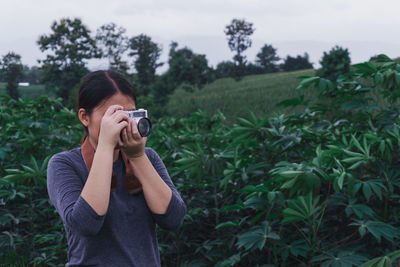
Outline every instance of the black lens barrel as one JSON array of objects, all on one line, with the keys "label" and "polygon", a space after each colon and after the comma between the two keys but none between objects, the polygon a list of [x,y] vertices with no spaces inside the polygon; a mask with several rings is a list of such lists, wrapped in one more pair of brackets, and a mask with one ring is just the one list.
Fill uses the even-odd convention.
[{"label": "black lens barrel", "polygon": [[138,130],[140,134],[142,137],[146,137],[150,135],[152,129],[152,125],[150,120],[149,119],[144,117],[139,120],[137,124]]}]

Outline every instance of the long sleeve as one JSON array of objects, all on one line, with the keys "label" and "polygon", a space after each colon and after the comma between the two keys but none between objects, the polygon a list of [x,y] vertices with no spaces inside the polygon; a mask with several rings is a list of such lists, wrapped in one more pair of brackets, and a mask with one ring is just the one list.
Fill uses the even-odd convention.
[{"label": "long sleeve", "polygon": [[84,236],[96,235],[100,230],[103,224],[106,215],[99,216],[80,195],[84,185],[82,178],[77,174],[79,173],[72,161],[64,153],[60,153],[53,156],[49,162],[47,172],[47,188],[50,199],[60,215],[64,223],[69,226],[72,230]]},{"label": "long sleeve", "polygon": [[153,166],[156,170],[165,183],[169,186],[172,192],[172,197],[169,204],[165,214],[152,214],[153,218],[160,227],[167,230],[175,230],[180,227],[182,223],[187,210],[186,206],[179,193],[172,182],[170,177],[164,164],[158,154],[152,149],[148,149],[148,156]]}]

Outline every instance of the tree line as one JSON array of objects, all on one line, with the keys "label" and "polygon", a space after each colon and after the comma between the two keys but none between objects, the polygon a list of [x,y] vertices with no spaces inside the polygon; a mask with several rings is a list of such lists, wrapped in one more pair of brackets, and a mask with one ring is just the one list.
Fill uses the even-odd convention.
[{"label": "tree line", "polygon": [[[63,18],[58,21],[54,21],[51,26],[51,33],[42,35],[37,39],[37,44],[46,57],[37,61],[41,65],[30,68],[22,64],[20,55],[10,52],[0,59],[0,80],[7,83],[7,93],[15,99],[19,98],[18,87],[18,81],[24,80],[34,84],[40,83],[45,84],[46,90],[63,99],[64,103],[72,107],[81,78],[88,72],[87,63],[89,59],[106,59],[110,68],[118,71],[128,76],[136,87],[139,95],[144,98],[144,102],[162,105],[166,103],[169,95],[176,88],[184,84],[189,91],[194,87],[200,88],[205,84],[218,78],[231,77],[239,79],[245,75],[269,73],[281,71],[289,71],[312,68],[312,64],[307,53],[293,57],[288,55],[284,60],[278,57],[276,48],[269,44],[265,44],[258,53],[254,62],[248,61],[244,53],[252,44],[251,36],[255,30],[253,24],[243,19],[234,19],[224,29],[230,50],[234,53],[232,60],[221,62],[214,68],[209,65],[206,55],[194,53],[188,46],[180,47],[177,42],[172,41],[169,46],[168,61],[169,69],[160,75],[156,75],[156,70],[165,63],[159,61],[162,50],[161,45],[154,42],[150,36],[142,34],[128,38],[126,34],[126,29],[113,23],[105,24],[98,28],[94,36],[86,25],[78,18]],[[348,51],[338,47],[340,51],[347,55],[347,68],[350,63]]]}]

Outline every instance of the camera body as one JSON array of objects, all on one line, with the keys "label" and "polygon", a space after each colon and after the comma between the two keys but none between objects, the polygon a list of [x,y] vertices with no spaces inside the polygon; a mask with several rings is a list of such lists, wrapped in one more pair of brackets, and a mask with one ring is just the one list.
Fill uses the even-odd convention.
[{"label": "camera body", "polygon": [[148,120],[147,110],[143,109],[140,109],[136,110],[126,111],[129,116],[131,119],[136,121],[137,123],[138,130],[141,136],[144,137],[148,136],[151,132],[152,128],[152,125],[149,119]]}]

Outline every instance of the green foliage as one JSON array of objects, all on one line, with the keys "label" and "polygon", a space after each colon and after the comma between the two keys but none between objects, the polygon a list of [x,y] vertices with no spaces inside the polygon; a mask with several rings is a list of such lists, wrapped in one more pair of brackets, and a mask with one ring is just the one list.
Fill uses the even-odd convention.
[{"label": "green foliage", "polygon": [[216,78],[223,78],[234,77],[235,70],[235,66],[234,62],[228,61],[223,61],[219,63],[218,63],[216,67],[215,72]]},{"label": "green foliage", "polygon": [[[399,112],[396,107],[400,83],[396,80],[400,65],[382,54],[377,62],[354,65],[353,71],[334,81],[318,77],[305,77],[298,87],[300,93],[313,88],[319,90],[321,102],[309,101],[307,96],[299,97],[308,108],[292,114],[260,117],[253,113],[237,119],[233,125],[228,127],[223,112],[211,114],[200,110],[186,117],[166,116],[156,120],[147,144],[158,152],[166,165],[173,181],[188,206],[188,211],[181,229],[174,232],[158,230],[159,245],[163,266],[308,266],[392,266],[399,257],[400,221],[400,166],[398,161],[400,148]],[[65,240],[60,219],[48,202],[44,184],[44,170],[48,157],[54,153],[78,145],[81,130],[75,114],[61,105],[60,101],[43,98],[15,101],[8,97],[3,97],[0,115],[2,120],[0,146],[1,169],[0,190],[0,258],[14,263],[18,261],[12,255],[21,255],[22,263],[55,265],[65,263]],[[371,94],[382,95],[381,103],[371,103]]]},{"label": "green foliage", "polygon": [[[45,86],[43,85],[30,85],[28,86],[20,86],[19,85],[18,90],[20,94],[20,97],[25,98],[29,97],[30,98],[35,98],[39,97],[44,94],[45,94]],[[6,84],[4,83],[0,83],[0,95],[6,93]],[[49,96],[51,95],[50,93]]]},{"label": "green foliage", "polygon": [[[144,88],[153,82],[155,78],[155,72],[157,68],[163,65],[162,63],[157,63],[162,51],[161,47],[157,44],[153,42],[149,36],[143,34],[136,36],[129,39],[129,56],[134,57],[134,65],[137,72],[139,84]],[[146,95],[150,92],[147,90],[142,90],[142,94]]]},{"label": "green foliage", "polygon": [[280,239],[279,235],[274,232],[272,232],[271,228],[268,223],[269,222],[263,222],[261,225],[253,227],[247,232],[238,236],[237,247],[239,248],[243,247],[247,250],[254,249],[252,248],[257,248],[260,250],[262,250],[266,244],[267,239],[279,240]]},{"label": "green foliage", "polygon": [[21,56],[13,52],[8,52],[0,61],[0,69],[2,76],[3,81],[7,83],[6,90],[9,95],[14,99],[17,100],[19,96],[18,83],[22,77],[23,73],[23,66],[21,62]]},{"label": "green foliage", "polygon": [[288,204],[288,208],[283,210],[283,214],[285,218],[282,220],[282,224],[291,223],[299,221],[307,220],[314,216],[319,211],[320,207],[318,204],[319,197],[313,200],[311,192],[306,197],[300,196],[294,200],[290,200]]},{"label": "green foliage", "polygon": [[155,82],[152,84],[151,89],[155,103],[160,105],[161,106],[165,106],[166,102],[167,103],[171,93],[173,92],[177,85],[172,76],[167,73],[166,73],[156,78]]},{"label": "green foliage", "polygon": [[186,47],[177,50],[178,43],[172,43],[169,53],[169,68],[167,73],[175,83],[177,86],[183,83],[187,83],[201,87],[202,86],[213,79],[211,69],[208,65],[208,61],[205,55],[196,54],[190,49]]},{"label": "green foliage", "polygon": [[314,257],[311,261],[312,263],[323,262],[320,266],[323,267],[345,267],[360,266],[367,258],[363,256],[355,254],[351,251],[340,251],[340,252],[333,254],[326,254]]},{"label": "green foliage", "polygon": [[28,66],[24,65],[23,72],[23,76],[22,81],[27,82],[31,85],[39,85],[41,82],[43,78],[43,72],[39,67],[35,66],[32,66],[30,69]]},{"label": "green foliage", "polygon": [[255,29],[253,27],[253,23],[248,22],[243,19],[232,19],[231,23],[225,27],[224,32],[228,39],[228,45],[231,51],[237,52],[233,58],[235,65],[235,77],[240,78],[243,74],[243,69],[246,63],[246,57],[242,54],[247,48],[251,47],[252,43],[250,36],[254,33]]},{"label": "green foliage", "polygon": [[[282,72],[270,74],[246,76],[238,82],[231,78],[219,79],[206,85],[202,89],[189,92],[178,88],[170,95],[165,110],[171,116],[183,115],[188,116],[199,109],[205,110],[210,113],[214,114],[220,111],[227,117],[226,123],[232,125],[240,117],[245,117],[250,110],[254,112],[256,116],[271,116],[275,113],[283,113],[297,111],[303,111],[305,102],[301,103],[297,107],[289,106],[286,107],[282,106],[277,108],[276,104],[287,99],[289,97],[298,97],[305,96],[304,100],[314,104],[318,98],[318,90],[308,90],[303,92],[295,90],[299,83],[298,76],[314,75],[313,69],[293,72]],[[160,88],[166,89],[166,79],[163,79],[164,83],[160,82]]]},{"label": "green foliage", "polygon": [[341,75],[346,73],[350,71],[350,64],[351,62],[348,50],[343,48],[339,46],[335,46],[328,52],[324,52],[320,63],[322,68],[317,71],[318,76],[334,81]]},{"label": "green foliage", "polygon": [[[0,259],[7,265],[18,264],[22,266],[35,265],[57,265],[66,261],[66,242],[61,221],[48,199],[46,187],[46,171],[47,163],[51,155],[62,150],[69,149],[77,145],[82,131],[75,113],[63,107],[60,99],[55,100],[42,96],[33,100],[25,99],[16,101],[5,95],[0,98],[0,119],[1,123],[0,132],[0,191]],[[13,260],[12,254],[19,255]]]},{"label": "green foliage", "polygon": [[309,56],[306,52],[303,56],[299,55],[296,57],[292,57],[288,55],[284,60],[283,64],[280,66],[283,71],[291,71],[304,69],[308,69],[313,68],[312,63],[309,62]]},{"label": "green foliage", "polygon": [[276,63],[276,62],[280,60],[276,53],[276,48],[275,48],[271,45],[265,44],[261,49],[259,53],[256,56],[256,63],[261,66],[263,67],[265,73],[269,73],[278,71],[278,67]]},{"label": "green foliage", "polygon": [[[195,127],[199,142],[186,148],[187,140],[180,134],[180,139],[170,138],[168,142],[171,146],[165,158],[172,156],[170,167],[178,163],[176,177],[182,177],[182,183],[191,178],[190,188],[201,186],[212,186],[215,182],[207,180],[209,175],[219,182],[219,188],[224,189],[212,199],[204,188],[188,192],[185,185],[180,189],[185,199],[189,199],[191,210],[182,231],[190,230],[192,224],[211,224],[210,217],[217,219],[214,229],[195,234],[189,231],[193,240],[188,247],[196,247],[197,261],[224,266],[230,263],[251,266],[259,264],[329,266],[359,266],[370,258],[383,255],[398,248],[400,224],[398,213],[399,209],[399,174],[394,171],[398,169],[398,113],[392,104],[397,100],[395,79],[398,66],[384,56],[379,57],[384,61],[373,65],[367,64],[355,65],[354,70],[341,80],[333,82],[320,77],[306,77],[298,87],[300,93],[312,86],[319,90],[322,103],[316,103],[303,96],[285,105],[309,104],[308,109],[299,113],[258,119],[253,113],[247,119],[239,118],[225,135],[221,135],[219,144],[208,144],[199,136],[211,137],[201,129],[208,129],[210,133],[218,130],[211,127]],[[372,108],[370,101],[372,90],[382,95],[382,105]],[[210,162],[218,154],[224,161],[216,161],[219,168],[209,169]],[[174,122],[174,129],[193,128],[179,120]],[[205,194],[197,197],[198,190]],[[207,213],[201,207],[209,207]],[[268,237],[270,233],[275,233],[272,238]],[[326,102],[325,96],[329,96],[330,100]]]},{"label": "green foliage", "polygon": [[400,250],[398,250],[393,252],[392,252],[382,257],[375,258],[361,265],[361,267],[392,267],[395,262],[394,260],[398,259],[397,260],[397,266],[399,262],[398,260],[400,257]]},{"label": "green foliage", "polygon": [[101,50],[102,56],[108,59],[109,64],[109,68],[115,70],[124,74],[127,74],[129,67],[126,61],[122,60],[123,53],[128,49],[128,39],[125,35],[126,29],[122,27],[117,28],[117,25],[114,23],[103,24],[99,29],[98,27],[95,38],[98,46]]},{"label": "green foliage", "polygon": [[194,54],[192,50],[186,47],[177,50],[178,43],[172,42],[170,46],[169,57],[168,64],[169,62],[169,68],[167,72],[157,77],[154,83],[150,86],[154,101],[157,104],[164,107],[168,101],[172,92],[178,88],[183,88],[185,91],[190,92],[194,91],[194,88],[200,88],[205,84],[214,79],[212,69],[208,66],[208,62],[205,55]]},{"label": "green foliage", "polygon": [[85,61],[94,58],[99,58],[101,54],[96,45],[95,41],[90,35],[90,30],[84,25],[80,19],[61,18],[59,22],[54,21],[51,27],[52,32],[48,35],[42,35],[37,42],[41,51],[47,53],[46,58],[40,61],[44,72],[44,81],[49,89],[55,90],[56,95],[62,98],[64,103],[67,103],[70,91],[88,71],[85,66]]}]

